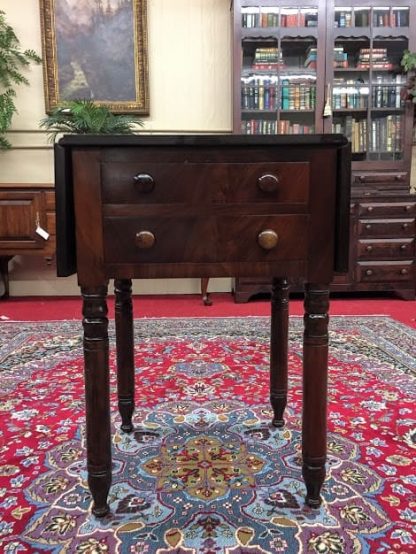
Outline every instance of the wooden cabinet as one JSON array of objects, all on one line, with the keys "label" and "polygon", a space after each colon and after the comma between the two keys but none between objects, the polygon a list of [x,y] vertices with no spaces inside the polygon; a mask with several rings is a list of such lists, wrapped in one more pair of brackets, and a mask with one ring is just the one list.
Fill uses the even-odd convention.
[{"label": "wooden cabinet", "polygon": [[[416,5],[408,0],[396,3],[383,0],[332,0],[326,1],[240,0],[234,3],[233,19],[234,23],[234,132],[245,134],[277,134],[342,133],[349,138],[352,148],[350,267],[349,272],[335,277],[332,287],[334,291],[396,291],[402,296],[410,298],[415,296],[415,237],[414,210],[416,195],[409,195],[413,120],[413,105],[403,101],[401,93],[407,78],[402,73],[400,63],[404,50],[416,51]],[[246,301],[253,295],[270,291],[270,284],[256,279],[235,279],[236,302]]]},{"label": "wooden cabinet", "polygon": [[[43,256],[49,263],[55,251],[55,198],[53,185],[33,184],[24,185],[8,184],[0,184],[0,276],[4,287],[3,297],[9,296],[8,264],[14,255],[34,255]],[[45,231],[50,235],[47,239],[38,234],[39,228]]]}]

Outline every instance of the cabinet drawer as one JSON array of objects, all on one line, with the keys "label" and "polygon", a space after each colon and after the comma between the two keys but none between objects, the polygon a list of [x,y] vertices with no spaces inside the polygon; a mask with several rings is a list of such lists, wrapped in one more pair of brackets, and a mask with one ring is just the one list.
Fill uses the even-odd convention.
[{"label": "cabinet drawer", "polygon": [[359,203],[359,215],[386,216],[394,216],[398,217],[402,216],[412,216],[416,215],[416,202],[406,202],[402,203]]},{"label": "cabinet drawer", "polygon": [[6,250],[16,250],[17,252],[24,249],[39,249],[44,246],[45,240],[35,233],[37,221],[44,227],[46,226],[46,220],[42,192],[29,190],[27,191],[0,191],[0,248]]},{"label": "cabinet drawer", "polygon": [[414,257],[415,251],[415,241],[412,237],[407,239],[360,239],[358,242],[357,254],[359,259],[365,259],[394,258],[410,258]]},{"label": "cabinet drawer", "polygon": [[383,219],[360,219],[358,222],[358,232],[359,236],[374,237],[380,236],[395,237],[413,237],[415,233],[415,218],[411,219],[391,219],[387,220]]},{"label": "cabinet drawer", "polygon": [[357,273],[357,282],[380,282],[413,281],[414,271],[414,261],[391,261],[389,262],[358,262],[356,267]]},{"label": "cabinet drawer", "polygon": [[[104,261],[108,263],[178,263],[191,262],[196,263],[219,262],[271,262],[277,260],[299,260],[306,257],[309,216],[303,215],[280,215],[276,216],[252,216],[198,217],[145,217],[135,218],[105,217],[103,226],[104,236]],[[276,246],[269,250],[262,248],[259,243],[259,234],[267,230],[274,232],[278,236]],[[147,248],[143,247],[142,237],[151,243]]]},{"label": "cabinet drawer", "polygon": [[169,203],[175,204],[182,203],[196,204],[201,203],[219,203],[270,202],[307,204],[309,197],[309,162],[248,163],[226,163],[220,164],[204,163],[133,163],[111,162],[102,164],[102,194],[104,203],[144,203],[148,204]]}]

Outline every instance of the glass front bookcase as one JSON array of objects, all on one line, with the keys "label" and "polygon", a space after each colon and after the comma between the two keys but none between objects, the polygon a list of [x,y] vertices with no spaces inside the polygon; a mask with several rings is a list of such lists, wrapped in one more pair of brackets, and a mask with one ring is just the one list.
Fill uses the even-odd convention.
[{"label": "glass front bookcase", "polygon": [[325,125],[326,132],[344,133],[351,140],[353,161],[357,162],[354,167],[365,166],[365,162],[377,162],[377,168],[392,166],[403,161],[406,155],[409,130],[405,127],[409,120],[409,105],[403,100],[403,91],[407,78],[403,73],[400,63],[404,51],[410,48],[410,1],[393,3],[380,0],[347,3],[341,0],[335,0],[332,13],[328,11],[327,15],[329,23],[328,32],[329,51],[333,50],[333,58],[327,60],[327,76],[332,85],[329,95],[333,115]]},{"label": "glass front bookcase", "polygon": [[278,0],[261,0],[255,1],[240,2],[234,14],[235,34],[238,38],[234,45],[237,50],[235,58],[240,65],[235,72],[234,95],[235,99],[234,120],[234,129],[244,134],[309,134],[323,131],[322,123],[323,79],[325,64],[324,38],[325,30],[325,20],[319,8],[319,2],[282,2]]}]

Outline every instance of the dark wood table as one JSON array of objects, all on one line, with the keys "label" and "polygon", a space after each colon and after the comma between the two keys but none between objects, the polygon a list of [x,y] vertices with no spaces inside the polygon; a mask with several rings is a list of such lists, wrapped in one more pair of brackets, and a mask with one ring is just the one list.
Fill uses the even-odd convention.
[{"label": "dark wood table", "polygon": [[123,431],[131,433],[134,407],[134,357],[131,282],[132,278],[167,278],[241,276],[273,278],[271,328],[270,399],[274,414],[273,425],[283,427],[287,393],[288,311],[288,279],[304,283],[305,299],[303,367],[302,471],[306,486],[306,503],[314,508],[320,505],[320,489],[325,478],[329,285],[334,272],[347,270],[350,172],[350,150],[347,140],[340,135],[286,136],[228,136],[65,136],[55,147],[58,276],[65,276],[77,272],[83,300],[88,481],[94,501],[92,512],[103,517],[108,511],[107,497],[111,483],[111,458],[108,327],[106,298],[109,278],[115,278],[116,305],[115,309],[118,397]]}]

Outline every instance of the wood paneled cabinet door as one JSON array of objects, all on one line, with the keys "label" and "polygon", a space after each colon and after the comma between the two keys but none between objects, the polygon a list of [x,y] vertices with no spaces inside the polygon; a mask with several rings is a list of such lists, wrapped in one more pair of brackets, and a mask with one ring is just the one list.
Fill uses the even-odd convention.
[{"label": "wood paneled cabinet door", "polygon": [[2,297],[8,297],[9,291],[8,262],[16,255],[36,255],[45,257],[46,261],[50,262],[55,250],[55,208],[54,191],[52,185],[25,186],[9,185],[0,185],[0,272],[2,291]]},{"label": "wood paneled cabinet door", "polygon": [[[348,274],[336,275],[331,290],[348,292],[395,291],[400,297],[415,298],[416,280],[415,219],[412,212],[416,196],[409,194],[414,106],[403,99],[407,78],[402,72],[401,61],[404,50],[416,51],[416,3],[410,0],[395,1],[377,0],[292,0],[238,0],[233,2],[233,77],[233,102],[234,134],[288,134],[333,133],[345,135],[351,143],[352,153],[350,269]],[[271,284],[254,278],[237,278],[235,282],[235,300],[242,302],[257,294],[271,291]],[[399,244],[400,250],[394,247],[405,231],[407,243]],[[384,243],[365,244],[364,252],[362,240],[374,240]],[[394,221],[398,216],[407,219],[395,226]],[[376,221],[361,224],[367,216]],[[361,214],[361,206],[366,206],[366,214]],[[375,228],[379,236],[371,236]]]}]

